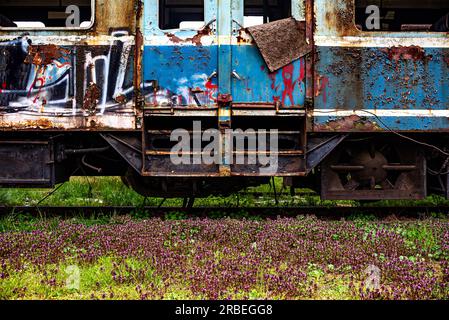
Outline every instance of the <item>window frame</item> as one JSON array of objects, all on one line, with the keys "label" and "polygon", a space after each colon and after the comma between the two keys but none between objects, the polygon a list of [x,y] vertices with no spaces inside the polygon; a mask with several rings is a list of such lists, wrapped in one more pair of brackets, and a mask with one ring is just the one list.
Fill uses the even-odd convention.
[{"label": "window frame", "polygon": [[96,0],[90,0],[91,2],[91,18],[89,26],[83,27],[28,27],[1,27],[0,25],[0,31],[34,31],[38,32],[39,31],[84,31],[92,29],[94,27],[96,19]]}]

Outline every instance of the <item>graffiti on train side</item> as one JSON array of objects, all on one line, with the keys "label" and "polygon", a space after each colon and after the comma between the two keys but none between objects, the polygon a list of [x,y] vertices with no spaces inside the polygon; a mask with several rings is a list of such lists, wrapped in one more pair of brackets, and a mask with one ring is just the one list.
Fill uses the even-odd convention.
[{"label": "graffiti on train side", "polygon": [[155,91],[144,99],[148,107],[209,107],[215,104],[218,91],[217,81],[219,68],[217,58],[218,53],[216,46],[181,45],[176,41],[174,46],[156,45],[146,46],[144,54],[144,76],[145,82],[154,83]]},{"label": "graffiti on train side", "polygon": [[[72,46],[49,44],[43,44],[35,45],[27,35],[11,41],[0,43],[0,111],[11,113],[24,111],[34,113],[67,114],[77,115],[86,113],[99,115],[109,112],[132,110],[134,91],[133,79],[134,47],[132,38],[127,31],[113,31],[111,35],[111,41],[109,45],[90,46],[82,44],[76,44]],[[95,87],[95,95],[91,92]]]},{"label": "graffiti on train side", "polygon": [[185,77],[173,80],[176,84],[175,89],[171,90],[166,88],[159,87],[154,93],[146,96],[146,101],[149,106],[154,107],[180,107],[184,106],[195,107],[202,107],[209,106],[216,102],[218,91],[218,85],[213,82],[206,74],[195,74],[188,78]]}]

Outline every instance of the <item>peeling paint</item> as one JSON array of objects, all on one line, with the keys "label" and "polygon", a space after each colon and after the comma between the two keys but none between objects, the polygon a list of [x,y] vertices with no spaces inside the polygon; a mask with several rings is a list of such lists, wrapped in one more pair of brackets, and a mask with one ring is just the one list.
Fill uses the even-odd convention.
[{"label": "peeling paint", "polygon": [[401,60],[426,61],[431,60],[433,55],[427,55],[424,49],[418,46],[410,46],[408,47],[400,46],[397,47],[393,47],[385,49],[381,49],[381,51],[387,54],[389,60],[397,62]]},{"label": "peeling paint", "polygon": [[183,43],[191,43],[195,45],[196,46],[202,46],[202,42],[201,42],[203,37],[211,35],[211,27],[207,26],[197,32],[197,34],[192,37],[184,39],[182,39],[176,35],[172,33],[167,33],[166,35],[170,40],[171,41],[176,44]]},{"label": "peeling paint", "polygon": [[357,115],[352,115],[350,116],[338,118],[334,120],[329,120],[324,123],[315,124],[314,131],[321,132],[321,131],[344,132],[349,132],[353,131],[358,132],[367,132],[384,130],[375,122],[371,121],[364,117],[361,117]]},{"label": "peeling paint", "polygon": [[100,90],[96,84],[94,83],[90,83],[86,90],[83,103],[83,109],[87,111],[92,114],[95,113],[96,108],[101,94]]},{"label": "peeling paint", "polygon": [[16,130],[31,129],[39,129],[43,130],[54,129],[63,129],[65,128],[61,125],[54,124],[50,119],[46,118],[41,118],[37,120],[28,120],[16,122],[6,122],[0,121],[0,128],[3,129],[12,129]]},{"label": "peeling paint", "polygon": [[[70,58],[71,50],[67,49],[51,44],[47,45],[30,45],[28,48],[28,54],[23,63],[39,66],[45,66],[53,63],[58,64],[59,67],[63,67],[65,65],[70,65]],[[62,59],[62,61],[59,60]]]}]

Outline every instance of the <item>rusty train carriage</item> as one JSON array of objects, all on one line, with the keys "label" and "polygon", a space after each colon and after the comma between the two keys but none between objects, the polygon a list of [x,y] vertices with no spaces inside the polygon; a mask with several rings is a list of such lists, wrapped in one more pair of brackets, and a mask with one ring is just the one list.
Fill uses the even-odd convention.
[{"label": "rusty train carriage", "polygon": [[[12,18],[14,24],[0,26],[0,186],[50,187],[75,175],[121,175],[129,186],[146,195],[194,197],[230,193],[245,187],[265,183],[273,175],[284,177],[287,186],[315,188],[325,199],[419,199],[431,192],[448,194],[446,135],[449,128],[449,37],[447,32],[432,32],[428,30],[438,15],[449,7],[443,0],[408,1],[407,11],[400,0],[295,0],[289,1],[223,0],[185,1],[163,0],[128,1],[82,0],[55,2],[54,7],[40,8],[39,1],[2,0],[0,13]],[[170,140],[171,133],[181,127],[194,136],[212,128],[221,131],[223,147],[230,144],[226,129],[279,129],[278,170],[276,174],[261,174],[261,164],[233,164],[223,158],[222,164],[174,165],[170,160],[175,142]],[[364,30],[365,7],[370,4],[379,5],[383,16],[381,32]],[[21,24],[20,19],[27,20],[19,4],[36,6],[35,15],[47,10],[44,27]],[[71,4],[81,6],[82,24],[78,27],[64,27],[64,7]],[[201,128],[195,127],[196,121],[201,121]]]}]

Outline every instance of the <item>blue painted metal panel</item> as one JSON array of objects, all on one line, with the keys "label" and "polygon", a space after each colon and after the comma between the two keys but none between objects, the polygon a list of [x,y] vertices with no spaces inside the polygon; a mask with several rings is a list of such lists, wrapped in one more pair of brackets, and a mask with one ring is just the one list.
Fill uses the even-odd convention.
[{"label": "blue painted metal panel", "polygon": [[318,58],[316,62],[315,98],[314,127],[315,131],[384,131],[390,129],[401,131],[434,131],[449,130],[449,67],[448,62],[449,50],[438,48],[422,48],[417,46],[405,47],[398,46],[387,48],[354,48],[318,47]]},{"label": "blue painted metal panel", "polygon": [[205,25],[209,24],[205,33],[197,30],[184,29],[164,30],[159,29],[159,0],[146,0],[144,8],[144,33],[145,41],[143,63],[143,82],[156,81],[159,90],[145,99],[146,103],[153,106],[159,106],[168,105],[177,107],[198,106],[213,106],[218,92],[217,88],[218,84],[216,77],[210,77],[218,68],[218,52],[216,35],[213,30],[217,14],[217,0],[208,0],[204,1],[205,9]]},{"label": "blue painted metal panel", "polygon": [[[230,68],[224,69],[223,64],[219,66],[216,57],[219,50],[217,46],[146,46],[144,52],[144,81],[157,80],[161,90],[161,96],[157,99],[168,99],[180,105],[187,105],[195,103],[192,97],[186,99],[189,89],[198,89],[205,92],[197,95],[205,106],[213,104],[217,91],[217,78],[212,78],[209,82],[208,77],[215,69],[223,73],[227,70],[231,73]],[[233,60],[232,68],[242,76],[241,80],[232,77],[232,93],[234,103],[265,103],[274,104],[279,100],[284,107],[299,106],[304,106],[305,94],[305,61],[301,59],[278,71],[271,73],[267,69],[258,49],[254,46],[245,45],[237,46],[222,46],[220,50],[232,50]],[[222,86],[220,93],[226,92],[227,86]],[[147,101],[151,103],[153,97],[149,96]],[[162,94],[167,94],[164,98]]]},{"label": "blue painted metal panel", "polygon": [[217,23],[218,29],[219,63],[219,69],[218,73],[219,81],[218,80],[220,94],[231,94],[231,85],[232,63],[232,51],[229,45],[229,41],[231,33],[232,23],[232,15],[231,4],[232,0],[223,0],[219,2]]},{"label": "blue painted metal panel", "polygon": [[233,94],[234,102],[241,103],[264,103],[275,104],[278,100],[284,107],[299,106],[304,106],[306,89],[305,84],[305,63],[304,59],[298,60],[276,72],[270,73],[258,49],[255,45],[233,46],[233,66],[236,72],[241,76],[241,80],[233,78]]},{"label": "blue painted metal panel", "polygon": [[147,102],[151,104],[171,104],[176,106],[197,105],[192,90],[202,105],[212,105],[216,96],[217,90],[217,78],[208,79],[211,74],[218,68],[217,61],[217,46],[146,46],[144,52],[144,81],[157,80],[160,91],[152,96],[147,97]]}]

